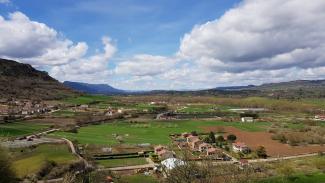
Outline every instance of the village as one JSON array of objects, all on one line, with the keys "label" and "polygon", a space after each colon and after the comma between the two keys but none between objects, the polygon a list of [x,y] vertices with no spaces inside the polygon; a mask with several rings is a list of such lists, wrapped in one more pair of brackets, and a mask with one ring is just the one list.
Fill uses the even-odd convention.
[{"label": "village", "polygon": [[[227,107],[206,103],[199,103],[156,101],[139,102],[125,101],[122,97],[115,101],[109,98],[104,100],[97,100],[85,103],[73,102],[65,102],[47,103],[35,101],[15,100],[2,102],[1,109],[2,116],[15,116],[15,118],[3,118],[3,123],[10,125],[17,125],[23,122],[33,125],[51,125],[34,132],[23,133],[9,137],[7,141],[2,142],[2,145],[13,149],[18,148],[29,149],[48,145],[67,144],[69,148],[69,152],[92,169],[99,172],[110,171],[114,172],[118,175],[137,176],[158,179],[168,178],[170,172],[190,162],[199,165],[209,162],[214,166],[225,165],[231,165],[237,167],[241,170],[248,170],[261,171],[261,167],[258,162],[279,161],[285,159],[314,156],[320,152],[325,151],[324,147],[317,144],[308,147],[303,140],[294,147],[290,147],[291,140],[288,136],[286,142],[272,138],[278,134],[273,132],[276,126],[278,116],[273,117],[274,112],[266,108],[251,108]],[[314,116],[310,115],[301,118],[301,123],[308,122],[322,123],[325,117],[319,113]],[[107,180],[115,178],[110,175]],[[285,115],[278,120],[283,121]],[[29,171],[21,174],[28,175]]]}]

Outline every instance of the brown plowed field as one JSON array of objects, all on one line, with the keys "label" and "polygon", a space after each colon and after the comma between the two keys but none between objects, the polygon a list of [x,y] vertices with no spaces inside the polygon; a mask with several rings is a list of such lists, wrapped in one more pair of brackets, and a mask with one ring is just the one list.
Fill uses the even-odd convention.
[{"label": "brown plowed field", "polygon": [[[325,153],[325,146],[316,145],[300,146],[292,146],[285,144],[283,144],[277,141],[271,139],[272,134],[267,132],[251,132],[243,131],[234,127],[228,127],[224,126],[225,132],[226,132],[225,136],[227,136],[227,134],[235,134],[237,137],[237,141],[243,142],[247,144],[251,149],[255,149],[259,146],[264,146],[266,149],[268,155],[272,157],[278,157],[291,156],[304,154],[311,153],[316,153],[320,151],[324,151]],[[214,131],[216,131],[218,127],[216,126],[213,126],[209,127],[200,127],[203,129],[207,132]]]}]

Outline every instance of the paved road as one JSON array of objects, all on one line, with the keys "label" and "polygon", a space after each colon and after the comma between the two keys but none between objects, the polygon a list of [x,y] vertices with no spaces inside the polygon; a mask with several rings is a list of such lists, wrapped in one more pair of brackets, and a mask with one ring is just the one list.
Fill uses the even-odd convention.
[{"label": "paved road", "polygon": [[79,160],[83,161],[85,163],[86,167],[90,167],[93,168],[93,166],[86,160],[78,154],[73,143],[68,139],[64,138],[61,139],[64,140],[68,145],[71,151],[71,153],[77,156]]}]

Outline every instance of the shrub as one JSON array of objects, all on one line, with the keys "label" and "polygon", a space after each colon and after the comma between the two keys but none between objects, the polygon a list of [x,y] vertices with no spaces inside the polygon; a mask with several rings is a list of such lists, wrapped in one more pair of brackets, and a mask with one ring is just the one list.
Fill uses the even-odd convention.
[{"label": "shrub", "polygon": [[53,161],[46,161],[45,163],[37,174],[37,177],[41,178],[44,177],[49,174],[54,167],[58,165]]},{"label": "shrub", "polygon": [[219,135],[216,140],[218,142],[224,142],[225,140],[223,136],[221,135]]},{"label": "shrub", "polygon": [[266,158],[267,157],[267,153],[265,147],[261,146],[260,146],[256,149],[256,153],[258,157],[262,158]]},{"label": "shrub", "polygon": [[238,138],[233,134],[231,134],[227,136],[227,140],[232,141],[234,141]]}]

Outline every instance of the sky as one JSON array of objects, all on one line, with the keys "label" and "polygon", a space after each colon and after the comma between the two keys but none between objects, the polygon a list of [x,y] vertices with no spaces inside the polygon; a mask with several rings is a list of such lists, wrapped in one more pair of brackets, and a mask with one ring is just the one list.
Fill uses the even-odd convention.
[{"label": "sky", "polygon": [[0,57],[10,59],[29,64],[40,70],[46,71],[53,77],[61,81],[74,81],[98,84],[108,84],[117,88],[131,90],[152,90],[156,89],[171,90],[205,89],[221,86],[228,86],[257,84],[305,79],[325,79],[325,0],[319,0],[206,0],[202,1],[192,0],[58,0],[0,0]]}]

